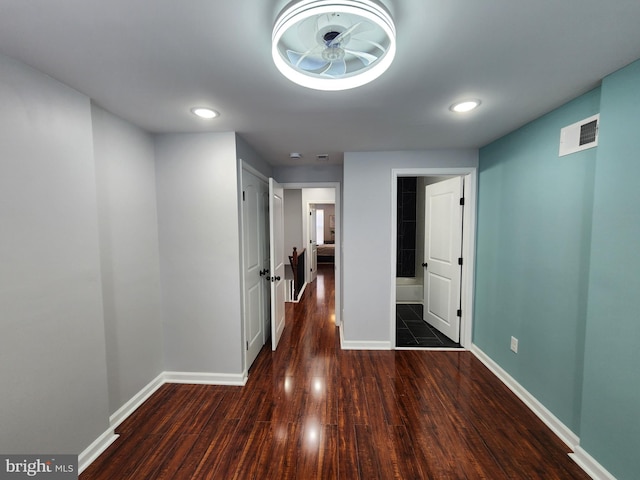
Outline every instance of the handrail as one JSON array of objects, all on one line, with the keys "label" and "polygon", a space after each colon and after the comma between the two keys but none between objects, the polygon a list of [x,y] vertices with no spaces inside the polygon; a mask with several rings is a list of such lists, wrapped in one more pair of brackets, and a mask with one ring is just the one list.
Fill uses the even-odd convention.
[{"label": "handrail", "polygon": [[305,274],[305,248],[300,252],[297,251],[297,247],[293,247],[293,253],[289,256],[289,260],[292,268],[294,279],[294,298],[297,299],[304,284]]}]

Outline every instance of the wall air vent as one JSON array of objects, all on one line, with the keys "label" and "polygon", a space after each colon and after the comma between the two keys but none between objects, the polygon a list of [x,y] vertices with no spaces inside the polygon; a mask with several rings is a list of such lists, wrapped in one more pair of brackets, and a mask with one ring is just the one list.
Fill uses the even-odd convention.
[{"label": "wall air vent", "polygon": [[597,146],[598,142],[599,120],[599,113],[581,121],[568,126],[561,129],[559,152],[559,156],[563,156]]}]

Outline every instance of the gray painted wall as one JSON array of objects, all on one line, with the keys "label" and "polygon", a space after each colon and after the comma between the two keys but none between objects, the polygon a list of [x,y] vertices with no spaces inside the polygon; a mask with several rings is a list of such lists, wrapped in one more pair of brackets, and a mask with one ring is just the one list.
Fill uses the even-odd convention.
[{"label": "gray painted wall", "polygon": [[284,189],[284,231],[285,253],[290,256],[295,245],[300,253],[305,247],[303,238],[302,213],[302,190],[298,189]]},{"label": "gray painted wall", "polygon": [[238,158],[258,171],[266,177],[271,177],[273,174],[272,166],[265,161],[240,135],[236,134],[236,154]]},{"label": "gray painted wall", "polygon": [[386,226],[380,219],[391,219],[391,187],[392,169],[403,168],[436,168],[477,167],[479,153],[475,150],[430,150],[426,151],[375,152],[347,152],[344,159],[343,210],[343,272],[344,284],[343,335],[345,340],[360,342],[390,342],[391,288],[395,289],[395,279],[392,284],[391,261],[392,256],[391,245],[390,220]]},{"label": "gray painted wall", "polygon": [[165,366],[168,371],[242,374],[240,252],[236,144],[235,133],[204,133],[200,134],[169,134],[156,137],[156,163],[159,241],[165,341]]},{"label": "gray painted wall", "polygon": [[318,182],[338,182],[342,183],[343,175],[342,165],[329,165],[322,164],[318,165],[304,165],[292,167],[274,167],[273,172],[274,178],[280,183],[295,183]]},{"label": "gray painted wall", "polygon": [[0,452],[5,454],[80,453],[108,428],[107,378],[99,254],[96,189],[89,99],[52,79],[8,58],[0,56],[0,237],[0,424]]},{"label": "gray painted wall", "polygon": [[109,408],[111,415],[116,411],[163,371],[163,342],[160,306],[159,262],[153,138],[150,135],[94,105],[92,109],[98,200],[98,216],[100,232],[100,252],[109,391]]}]

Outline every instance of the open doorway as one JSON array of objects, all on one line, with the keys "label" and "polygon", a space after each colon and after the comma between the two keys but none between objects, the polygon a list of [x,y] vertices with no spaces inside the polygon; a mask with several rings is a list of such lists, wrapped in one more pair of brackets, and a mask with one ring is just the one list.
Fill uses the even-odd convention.
[{"label": "open doorway", "polygon": [[392,223],[393,283],[396,287],[392,293],[391,332],[392,343],[397,348],[452,348],[469,347],[471,342],[473,275],[473,243],[475,228],[475,190],[476,174],[475,169],[418,169],[406,170],[393,170]]},{"label": "open doorway", "polygon": [[[340,296],[341,274],[340,240],[341,236],[340,221],[340,184],[335,181],[325,183],[297,183],[283,184],[285,203],[285,250],[291,257],[295,246],[297,255],[303,255],[305,268],[304,282],[309,285],[316,277],[319,268],[333,268],[335,279],[335,321],[338,326],[340,322],[341,302]],[[287,276],[293,277],[293,268],[289,267]],[[304,294],[304,285],[298,297]],[[318,224],[320,216],[322,225]]]}]

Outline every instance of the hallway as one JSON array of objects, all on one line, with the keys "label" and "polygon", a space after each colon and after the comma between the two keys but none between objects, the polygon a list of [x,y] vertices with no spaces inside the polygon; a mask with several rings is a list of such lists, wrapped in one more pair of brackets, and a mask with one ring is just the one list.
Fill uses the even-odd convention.
[{"label": "hallway", "polygon": [[468,351],[340,351],[339,335],[333,320],[334,279],[332,266],[320,266],[317,280],[307,288],[300,304],[287,304],[287,325],[276,352],[271,351],[269,341],[255,361],[245,387],[165,384],[116,430],[121,437],[81,475],[81,479],[282,479],[477,479],[586,479],[590,478],[567,456],[568,448],[490,372]]}]

